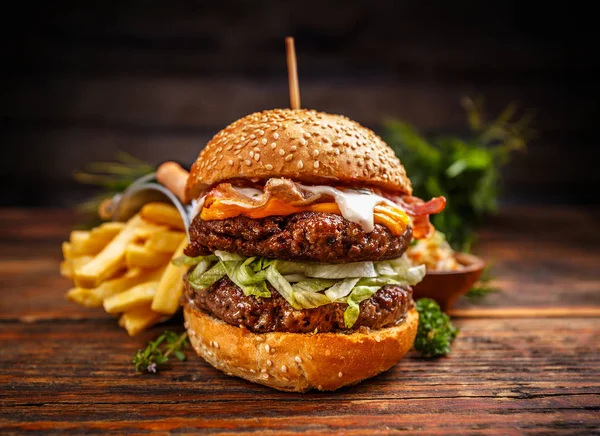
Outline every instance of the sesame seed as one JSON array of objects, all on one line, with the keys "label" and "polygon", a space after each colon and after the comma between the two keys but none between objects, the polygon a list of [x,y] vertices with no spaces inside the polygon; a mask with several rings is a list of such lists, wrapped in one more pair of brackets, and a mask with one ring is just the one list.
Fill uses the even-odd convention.
[{"label": "sesame seed", "polygon": [[261,154],[257,153],[254,155],[254,159],[257,161],[259,161],[260,157],[260,155]]},{"label": "sesame seed", "polygon": [[187,329],[189,328],[189,324],[186,322],[184,322],[184,328]]},{"label": "sesame seed", "polygon": [[256,373],[257,372],[253,369],[250,369],[251,374],[252,373]]},{"label": "sesame seed", "polygon": [[307,144],[307,140],[304,138],[300,138],[300,143],[304,146],[308,145]]},{"label": "sesame seed", "polygon": [[256,341],[262,342],[263,340],[264,342],[264,338],[260,336],[257,336],[256,339]]},{"label": "sesame seed", "polygon": [[267,142],[267,138],[262,138],[260,142],[261,142],[262,145],[266,145],[268,141]]},{"label": "sesame seed", "polygon": [[254,157],[254,151],[250,151],[249,155],[251,159],[252,158]]},{"label": "sesame seed", "polygon": [[219,343],[215,341],[213,343],[215,348],[219,349],[220,347]]},{"label": "sesame seed", "polygon": [[310,133],[306,132],[304,132],[303,135],[305,138],[309,138],[310,137]]},{"label": "sesame seed", "polygon": [[289,162],[290,161],[292,160],[293,156],[294,155],[290,154],[286,156],[285,161]]},{"label": "sesame seed", "polygon": [[273,139],[277,140],[279,138],[279,134],[276,132],[274,133],[273,134]]},{"label": "sesame seed", "polygon": [[261,149],[259,147],[255,147],[254,150],[256,153],[260,152]]},{"label": "sesame seed", "polygon": [[302,363],[302,359],[298,356],[295,356],[294,360],[298,363]]},{"label": "sesame seed", "polygon": [[255,146],[258,145],[258,140],[253,140],[250,144],[251,146]]},{"label": "sesame seed", "polygon": [[270,347],[269,344],[267,344],[265,345],[265,349],[268,353],[270,351]]},{"label": "sesame seed", "polygon": [[252,162],[251,160],[247,159],[243,162],[248,166],[251,166]]},{"label": "sesame seed", "polygon": [[264,130],[259,130],[258,132],[259,136],[264,136],[265,133]]},{"label": "sesame seed", "polygon": [[340,379],[343,375],[344,374],[340,371],[338,374],[338,376]]},{"label": "sesame seed", "polygon": [[319,161],[315,161],[313,165],[315,169],[319,168]]},{"label": "sesame seed", "polygon": [[256,137],[256,135],[254,134],[252,134],[250,135],[249,136],[250,139],[255,139]]},{"label": "sesame seed", "polygon": [[265,368],[261,369],[261,373],[263,373],[263,374],[267,372],[267,370],[268,369]]},{"label": "sesame seed", "polygon": [[304,165],[303,163],[304,162],[300,160],[299,162],[298,160],[297,167],[300,169],[302,169]]},{"label": "sesame seed", "polygon": [[282,365],[281,370],[281,372],[285,373],[286,371],[287,373],[287,369],[286,365]]},{"label": "sesame seed", "polygon": [[312,355],[308,354],[307,357],[309,360],[313,360],[313,359]]},{"label": "sesame seed", "polygon": [[275,348],[271,348],[271,351],[270,351],[272,355],[275,351]]},{"label": "sesame seed", "polygon": [[273,143],[270,144],[272,145],[270,145],[272,149],[275,149],[277,145],[276,144],[274,141]]},{"label": "sesame seed", "polygon": [[291,152],[295,152],[297,149],[297,145],[296,147],[295,145],[291,147],[290,150]]},{"label": "sesame seed", "polygon": [[265,379],[268,379],[270,377],[269,374],[264,374],[261,376]]},{"label": "sesame seed", "polygon": [[271,169],[272,171],[273,167],[271,164],[267,164],[266,166],[265,164],[265,168],[270,171]]},{"label": "sesame seed", "polygon": [[314,152],[312,153],[314,157],[317,157],[319,154],[319,150],[316,149],[312,151]]},{"label": "sesame seed", "polygon": [[210,347],[213,347],[213,341],[210,341],[209,344]]},{"label": "sesame seed", "polygon": [[283,149],[279,149],[279,153],[282,157],[283,156],[285,155],[285,151]]},{"label": "sesame seed", "polygon": [[268,367],[272,366],[272,362],[271,360],[267,360],[266,363]]}]

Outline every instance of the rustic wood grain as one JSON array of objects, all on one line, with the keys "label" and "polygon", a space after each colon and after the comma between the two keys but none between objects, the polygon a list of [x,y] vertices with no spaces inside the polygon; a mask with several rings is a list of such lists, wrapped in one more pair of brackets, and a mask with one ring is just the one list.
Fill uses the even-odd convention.
[{"label": "rustic wood grain", "polygon": [[[442,434],[465,432],[481,434],[519,434],[526,432],[577,434],[600,433],[600,317],[508,318],[458,318],[454,321],[461,330],[449,357],[436,360],[420,359],[413,351],[393,369],[367,382],[332,393],[289,394],[228,377],[190,353],[188,362],[177,362],[155,375],[137,375],[129,362],[133,353],[166,328],[182,331],[180,316],[132,339],[103,311],[84,309],[63,299],[70,282],[57,276],[61,243],[76,219],[70,211],[3,209],[0,214],[0,331],[0,434],[32,432],[42,434],[89,433],[101,434],[192,433],[199,430],[221,434],[256,433],[299,434],[387,434],[395,432]],[[462,300],[460,310],[512,309],[533,305],[548,310],[565,307],[599,308],[598,236],[590,232],[597,222],[598,212],[590,209],[543,208],[512,208],[503,210],[481,233],[479,253],[495,258],[503,293],[492,295],[476,305]],[[556,228],[572,228],[568,240]]]},{"label": "rustic wood grain", "polygon": [[3,323],[0,336],[6,350],[3,354],[0,375],[2,410],[0,421],[5,430],[72,431],[92,430],[108,432],[190,429],[200,427],[222,432],[243,428],[247,432],[277,431],[318,432],[350,431],[368,433],[400,428],[430,432],[464,430],[506,432],[538,427],[548,430],[571,428],[580,431],[599,430],[595,413],[600,409],[600,350],[597,335],[600,330],[600,319],[570,319],[566,320],[473,320],[457,322],[462,331],[449,358],[429,362],[411,354],[390,371],[368,382],[333,393],[307,394],[286,394],[223,375],[193,355],[188,362],[176,364],[155,376],[134,374],[127,360],[145,339],[158,333],[159,329],[132,340],[112,322],[97,320],[75,322]]}]

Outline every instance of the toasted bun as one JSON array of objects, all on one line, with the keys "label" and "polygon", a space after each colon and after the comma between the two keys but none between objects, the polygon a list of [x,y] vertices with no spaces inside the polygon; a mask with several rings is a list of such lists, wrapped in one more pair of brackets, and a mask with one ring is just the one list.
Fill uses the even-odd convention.
[{"label": "toasted bun", "polygon": [[412,194],[412,187],[404,168],[392,149],[375,133],[344,116],[327,114],[309,110],[275,109],[252,114],[236,121],[215,135],[199,155],[191,170],[186,187],[186,196],[189,201],[198,197],[215,184],[233,179],[254,179],[265,180],[272,177],[284,177],[306,183],[340,183],[376,187],[396,193]]},{"label": "toasted bun", "polygon": [[229,375],[239,377],[280,390],[302,392],[314,389],[325,391],[335,390],[343,386],[355,384],[389,369],[403,357],[412,346],[418,328],[418,313],[412,309],[403,323],[393,327],[370,331],[366,333],[356,332],[350,334],[332,333],[303,334],[278,332],[259,334],[228,324],[187,304],[184,307],[184,316],[191,343],[198,354],[213,366]]}]

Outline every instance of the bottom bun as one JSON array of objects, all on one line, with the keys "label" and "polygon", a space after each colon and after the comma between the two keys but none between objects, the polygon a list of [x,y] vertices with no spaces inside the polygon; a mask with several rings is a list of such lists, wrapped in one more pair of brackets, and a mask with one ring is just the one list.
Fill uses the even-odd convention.
[{"label": "bottom bun", "polygon": [[259,334],[228,324],[186,303],[184,309],[184,316],[191,343],[198,354],[214,367],[231,376],[235,376],[283,391],[305,392],[313,389],[331,391],[347,385],[353,385],[387,370],[399,361],[411,348],[417,331],[418,323],[418,314],[414,308],[408,312],[405,321],[392,327],[364,332],[307,334],[275,332]]}]

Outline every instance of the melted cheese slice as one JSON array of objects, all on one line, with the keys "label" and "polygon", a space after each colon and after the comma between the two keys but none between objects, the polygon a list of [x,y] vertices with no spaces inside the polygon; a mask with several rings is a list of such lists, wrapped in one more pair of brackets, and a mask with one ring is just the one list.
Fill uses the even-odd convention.
[{"label": "melted cheese slice", "polygon": [[[264,206],[256,208],[250,208],[235,204],[228,204],[218,199],[214,199],[208,207],[201,208],[201,218],[206,221],[215,220],[221,220],[242,215],[255,219],[271,216],[284,216],[296,213],[309,211],[316,212],[322,212],[343,215],[337,202],[316,203],[304,206],[297,206],[288,204],[274,198],[271,198]],[[363,209],[361,215],[365,216],[365,212],[372,214],[368,219],[356,220],[352,219],[350,220],[361,224],[366,231],[372,231],[373,228],[368,221],[386,226],[394,235],[399,236],[405,231],[409,223],[409,216],[402,210],[389,204],[373,204],[370,209]]]}]

